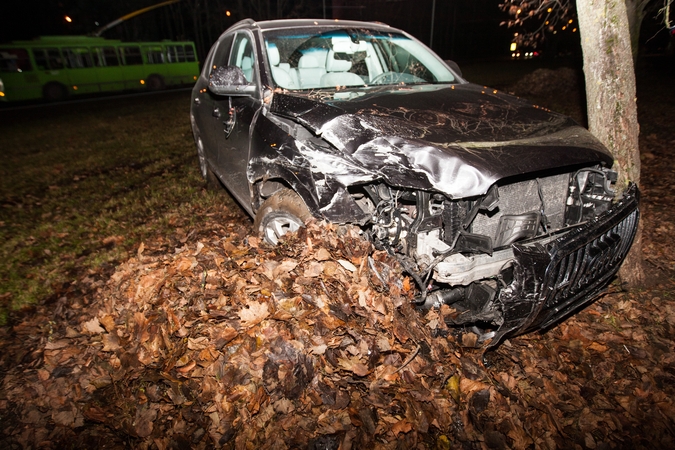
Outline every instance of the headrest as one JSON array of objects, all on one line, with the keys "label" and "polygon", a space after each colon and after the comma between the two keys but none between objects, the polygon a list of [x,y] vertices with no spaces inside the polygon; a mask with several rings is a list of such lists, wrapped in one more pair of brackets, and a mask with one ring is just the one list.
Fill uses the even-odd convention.
[{"label": "headrest", "polygon": [[253,64],[252,63],[252,58],[248,56],[244,56],[242,59],[241,66],[242,70],[244,70],[251,69]]},{"label": "headrest", "polygon": [[273,66],[277,66],[280,62],[280,54],[277,45],[274,43],[268,43],[267,45],[269,62]]},{"label": "headrest", "polygon": [[345,36],[335,36],[331,38],[331,42],[332,50],[339,53],[345,53],[352,54],[358,51],[367,51],[367,46],[365,41],[354,42],[349,38]]},{"label": "headrest", "polygon": [[345,72],[349,70],[352,66],[352,62],[348,60],[335,59],[335,53],[332,49],[328,54],[326,62],[326,70],[329,72]]},{"label": "headrest", "polygon": [[315,56],[310,54],[306,54],[300,57],[298,64],[298,68],[315,68],[319,67],[319,61],[314,57]]}]

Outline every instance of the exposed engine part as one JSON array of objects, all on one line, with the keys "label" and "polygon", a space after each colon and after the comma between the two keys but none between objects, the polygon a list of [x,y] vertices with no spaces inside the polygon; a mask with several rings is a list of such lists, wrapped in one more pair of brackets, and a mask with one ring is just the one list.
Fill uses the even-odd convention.
[{"label": "exposed engine part", "polygon": [[616,197],[616,193],[610,186],[617,181],[617,173],[606,169],[593,169],[590,168],[577,171],[570,179],[569,194],[566,204],[565,223],[569,225],[583,222],[590,219],[607,210],[611,205],[612,200]]},{"label": "exposed engine part", "polygon": [[[590,168],[571,173],[556,174],[493,186],[483,197],[466,200],[454,200],[435,193],[395,189],[382,183],[360,187],[358,191],[350,192],[355,201],[371,218],[367,225],[371,239],[377,248],[384,249],[397,257],[406,271],[413,276],[422,293],[417,303],[426,308],[450,303],[465,313],[456,319],[457,323],[489,322],[497,326],[503,318],[494,305],[486,310],[480,309],[494,300],[498,288],[496,282],[511,271],[515,258],[512,244],[532,241],[541,246],[559,237],[579,224],[610,208],[614,196],[611,185],[616,178],[614,173],[606,169]],[[441,289],[430,290],[435,285]]]}]

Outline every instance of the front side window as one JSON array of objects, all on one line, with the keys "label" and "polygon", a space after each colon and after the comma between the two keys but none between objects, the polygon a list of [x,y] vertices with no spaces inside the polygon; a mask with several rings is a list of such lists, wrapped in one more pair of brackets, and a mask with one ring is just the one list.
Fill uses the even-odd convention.
[{"label": "front side window", "polygon": [[0,50],[0,72],[22,72],[31,71],[32,67],[27,50],[20,48],[15,49],[4,49]]},{"label": "front side window", "polygon": [[249,83],[253,81],[255,75],[254,66],[255,59],[251,37],[246,33],[237,33],[230,57],[228,65],[239,67],[243,72],[246,79]]}]

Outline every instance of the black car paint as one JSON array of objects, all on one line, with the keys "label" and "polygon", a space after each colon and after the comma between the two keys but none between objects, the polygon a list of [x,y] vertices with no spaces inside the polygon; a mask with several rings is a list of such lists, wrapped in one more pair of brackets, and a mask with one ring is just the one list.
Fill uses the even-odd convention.
[{"label": "black car paint", "polygon": [[[612,158],[605,148],[586,130],[567,117],[535,107],[517,98],[470,84],[435,86],[408,86],[397,88],[375,88],[362,97],[346,101],[321,100],[321,91],[310,94],[274,94],[268,113],[293,120],[333,146],[308,153],[318,158],[342,159],[343,165],[331,165],[332,172],[318,170],[317,162],[277,142],[272,152],[268,149],[252,153],[249,169],[249,180],[253,182],[280,170],[274,165],[293,165],[308,168],[297,173],[299,181],[310,191],[317,191],[315,212],[318,208],[333,221],[353,221],[352,209],[345,210],[343,214],[330,210],[329,204],[345,185],[341,180],[364,182],[381,179],[396,187],[439,191],[453,198],[475,197],[484,194],[498,180],[523,174],[598,162],[611,166]],[[316,188],[316,178],[323,180],[329,178],[331,182],[320,188]],[[287,145],[295,145],[296,139],[292,137]],[[257,129],[268,125],[258,123]]]}]

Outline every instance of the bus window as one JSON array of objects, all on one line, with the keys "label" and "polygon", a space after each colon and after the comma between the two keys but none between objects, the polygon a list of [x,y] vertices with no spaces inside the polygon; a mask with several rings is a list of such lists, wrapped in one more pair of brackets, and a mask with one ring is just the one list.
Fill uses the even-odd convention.
[{"label": "bus window", "polygon": [[92,49],[95,57],[97,66],[102,67],[119,66],[119,59],[115,47],[102,47]]},{"label": "bus window", "polygon": [[4,49],[0,50],[0,72],[20,72],[31,71],[32,67],[30,61],[27,50],[20,48],[15,49]]},{"label": "bus window", "polygon": [[64,68],[63,60],[59,50],[55,48],[50,48],[48,49],[33,49],[33,53],[38,70],[55,70]]},{"label": "bus window", "polygon": [[143,50],[146,56],[147,64],[159,64],[164,63],[164,54],[161,47],[144,47]]},{"label": "bus window", "polygon": [[195,54],[193,46],[189,45],[184,45],[185,50],[186,60],[189,62],[195,62],[196,60]]},{"label": "bus window", "polygon": [[126,46],[122,48],[121,46],[125,65],[142,65],[143,63],[140,47],[136,46]]},{"label": "bus window", "polygon": [[170,63],[185,62],[186,58],[185,59],[185,54],[183,46],[179,45],[174,45],[170,46],[167,46],[167,58]]},{"label": "bus window", "polygon": [[66,65],[69,68],[86,68],[93,67],[93,62],[90,54],[88,48],[64,48],[62,50],[65,57]]}]

